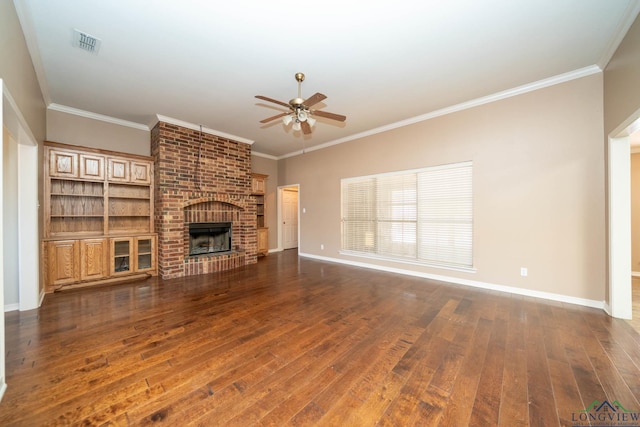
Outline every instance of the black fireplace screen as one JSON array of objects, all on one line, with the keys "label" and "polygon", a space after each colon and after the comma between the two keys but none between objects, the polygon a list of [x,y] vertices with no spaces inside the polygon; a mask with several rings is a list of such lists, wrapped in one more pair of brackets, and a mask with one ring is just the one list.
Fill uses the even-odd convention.
[{"label": "black fireplace screen", "polygon": [[232,230],[230,221],[223,223],[193,223],[189,224],[189,255],[192,256],[207,254],[212,254],[231,251],[231,240]]}]

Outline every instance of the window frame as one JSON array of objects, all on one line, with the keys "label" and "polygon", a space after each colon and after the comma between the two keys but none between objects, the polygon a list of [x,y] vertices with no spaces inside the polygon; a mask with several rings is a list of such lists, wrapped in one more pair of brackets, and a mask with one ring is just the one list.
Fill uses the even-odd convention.
[{"label": "window frame", "polygon": [[[475,272],[474,263],[473,161],[461,162],[400,171],[389,172],[341,179],[341,243],[340,254],[458,271]],[[444,207],[457,197],[436,196],[431,198],[436,201],[433,205],[420,205],[425,203],[425,194],[442,189],[437,183],[431,187],[424,187],[426,183],[418,184],[425,177],[437,180],[438,174],[452,174],[460,187],[453,188],[459,190],[458,204],[452,204],[456,209],[450,207],[449,214],[442,222],[444,229],[437,226],[438,220],[429,222],[425,218],[443,213],[437,211],[439,201],[452,199],[444,203]],[[436,235],[446,235],[455,241],[435,248],[442,250],[449,259],[429,259],[424,257],[425,248],[429,248],[421,231],[429,223]],[[396,185],[396,181],[405,179],[413,175],[414,185],[406,187],[401,184]],[[381,232],[381,224],[393,229],[401,230],[398,235]],[[408,233],[414,233],[413,243],[415,247],[415,253],[411,254],[411,238]],[[387,201],[381,203],[380,192],[387,193]],[[381,218],[380,208],[387,211],[388,217]],[[359,225],[354,211],[362,214]],[[348,231],[346,227],[355,225],[360,228]],[[413,197],[400,197],[403,192],[405,196],[410,192],[414,193]],[[401,234],[407,239],[401,238],[401,242],[393,242]],[[383,248],[383,241],[386,237],[385,243],[390,249]],[[410,206],[415,206],[415,212],[410,212]],[[461,257],[456,251],[456,247],[460,248]],[[451,183],[441,184],[446,188]],[[357,236],[359,232],[368,234]],[[457,212],[459,206],[462,213]]]}]

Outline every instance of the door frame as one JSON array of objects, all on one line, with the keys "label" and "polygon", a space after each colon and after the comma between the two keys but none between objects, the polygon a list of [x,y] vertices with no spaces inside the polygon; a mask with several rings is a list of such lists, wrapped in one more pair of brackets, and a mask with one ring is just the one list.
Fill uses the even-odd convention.
[{"label": "door frame", "polygon": [[605,304],[605,309],[612,317],[624,319],[632,319],[632,279],[631,250],[631,186],[630,147],[629,136],[636,132],[640,132],[640,110],[638,110],[608,136],[607,145],[608,160],[607,165],[607,183],[608,195],[607,199],[608,231],[608,304]]},{"label": "door frame", "polygon": [[283,193],[286,188],[290,188],[294,187],[297,188],[298,195],[297,204],[298,230],[297,229],[298,239],[298,249],[301,245],[300,224],[301,217],[300,214],[300,205],[301,189],[299,184],[291,184],[287,185],[277,186],[277,236],[278,250],[280,251],[284,250],[283,239],[284,227],[282,227],[283,198]]}]

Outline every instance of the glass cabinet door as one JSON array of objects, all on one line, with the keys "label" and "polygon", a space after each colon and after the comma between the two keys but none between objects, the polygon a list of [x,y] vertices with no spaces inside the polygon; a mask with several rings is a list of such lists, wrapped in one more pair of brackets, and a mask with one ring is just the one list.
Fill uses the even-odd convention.
[{"label": "glass cabinet door", "polygon": [[124,240],[113,240],[113,273],[131,272],[131,241],[128,239]]},{"label": "glass cabinet door", "polygon": [[137,240],[137,270],[144,270],[152,268],[152,238],[141,238]]}]

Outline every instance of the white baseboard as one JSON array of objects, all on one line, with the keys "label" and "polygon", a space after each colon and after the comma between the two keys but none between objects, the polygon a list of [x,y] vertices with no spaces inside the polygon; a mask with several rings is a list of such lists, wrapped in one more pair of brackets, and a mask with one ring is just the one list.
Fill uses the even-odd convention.
[{"label": "white baseboard", "polygon": [[[20,310],[20,304],[18,303],[11,303],[13,304],[8,304],[4,306],[4,311],[7,312],[13,311]],[[45,295],[45,294],[44,290],[41,290],[38,299],[38,303],[37,307],[26,309],[28,310],[38,308],[42,305]]]},{"label": "white baseboard", "polygon": [[613,317],[611,310],[611,308],[608,302],[604,301],[603,304],[604,305],[603,310],[611,317]]},{"label": "white baseboard", "polygon": [[526,296],[579,305],[605,310],[605,301],[599,301],[580,298],[564,295],[507,286],[465,279],[410,270],[389,267],[366,263],[321,256],[299,252],[300,256],[309,258],[378,270],[445,282],[485,289]]},{"label": "white baseboard", "polygon": [[10,304],[6,304],[4,307],[4,312],[8,312],[15,311],[19,310],[19,303],[14,303]]}]

